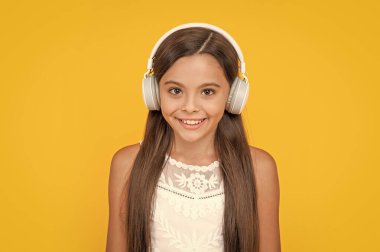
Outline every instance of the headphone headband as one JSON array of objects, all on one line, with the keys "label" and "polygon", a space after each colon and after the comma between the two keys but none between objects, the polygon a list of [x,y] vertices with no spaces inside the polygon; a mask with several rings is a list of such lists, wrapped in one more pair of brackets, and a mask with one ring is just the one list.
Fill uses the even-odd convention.
[{"label": "headphone headband", "polygon": [[157,50],[160,45],[168,36],[176,31],[187,28],[194,27],[198,27],[207,28],[221,34],[232,44],[236,51],[238,55],[240,62],[240,71],[244,76],[245,74],[245,64],[242,52],[239,46],[232,36],[225,31],[218,27],[210,24],[204,23],[187,23],[175,27],[170,30],[163,35],[156,43],[150,55],[147,66],[148,72],[152,69],[153,63],[153,58]]}]

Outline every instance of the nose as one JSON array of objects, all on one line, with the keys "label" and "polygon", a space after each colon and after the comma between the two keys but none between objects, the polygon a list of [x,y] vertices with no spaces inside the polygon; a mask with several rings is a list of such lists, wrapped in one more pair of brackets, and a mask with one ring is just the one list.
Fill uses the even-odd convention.
[{"label": "nose", "polygon": [[183,106],[182,110],[191,113],[191,112],[195,112],[199,111],[199,109],[197,103],[197,102],[194,96],[190,95],[188,95],[185,100]]}]

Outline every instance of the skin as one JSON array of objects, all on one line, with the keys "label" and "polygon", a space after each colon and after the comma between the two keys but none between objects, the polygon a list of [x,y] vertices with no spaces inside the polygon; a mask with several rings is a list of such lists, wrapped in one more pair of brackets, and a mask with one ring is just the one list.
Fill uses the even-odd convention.
[{"label": "skin", "polygon": [[[221,67],[217,60],[209,54],[195,54],[195,55],[183,57],[177,60],[162,77],[159,83],[159,87],[162,113],[165,119],[172,128],[174,132],[174,145],[171,155],[178,158],[184,162],[192,163],[196,165],[207,165],[217,159],[213,147],[214,137],[217,126],[224,113],[230,87]],[[190,130],[183,127],[177,118],[184,119],[199,119],[206,118],[203,126],[195,130]],[[204,85],[204,83],[215,83],[215,85],[211,84]],[[198,161],[202,163],[193,163]]]},{"label": "skin", "polygon": [[[217,125],[223,114],[229,91],[229,85],[217,60],[208,54],[198,54],[178,59],[161,78],[159,85],[162,115],[173,129],[175,136],[173,150],[170,156],[185,163],[200,165],[207,165],[217,159],[213,146],[215,132]],[[279,217],[279,200],[280,196],[279,183],[276,163],[273,157],[267,152],[259,148],[250,146],[254,172],[257,185],[257,197],[260,231],[260,252],[281,252]],[[106,252],[125,252],[127,243],[125,236],[124,219],[126,208],[124,203],[123,186],[130,173],[135,158],[140,148],[140,143],[121,148],[115,153],[112,159],[110,171],[108,188],[109,200],[109,220],[107,237]],[[206,118],[206,123],[200,128],[196,130],[189,130],[182,127],[177,118]],[[217,83],[220,87],[200,85],[207,82]],[[175,81],[175,83],[164,84],[169,81]]]}]

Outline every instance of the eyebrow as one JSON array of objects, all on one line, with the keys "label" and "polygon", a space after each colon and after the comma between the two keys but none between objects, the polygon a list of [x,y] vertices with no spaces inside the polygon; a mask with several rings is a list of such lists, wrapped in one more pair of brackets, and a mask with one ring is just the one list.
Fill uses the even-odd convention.
[{"label": "eyebrow", "polygon": [[[207,82],[202,84],[201,83],[200,87],[209,86],[214,86],[219,88],[222,86],[217,83],[213,82]],[[169,80],[165,82],[164,81],[164,85],[172,83],[172,84],[176,84],[182,87],[186,86],[185,85],[179,82],[173,80]]]}]

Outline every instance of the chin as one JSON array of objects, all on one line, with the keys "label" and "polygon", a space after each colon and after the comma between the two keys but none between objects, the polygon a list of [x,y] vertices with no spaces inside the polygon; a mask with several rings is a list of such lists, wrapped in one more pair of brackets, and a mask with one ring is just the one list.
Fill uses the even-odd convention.
[{"label": "chin", "polygon": [[177,138],[185,142],[192,143],[194,143],[205,140],[205,139],[209,139],[210,137],[211,132],[193,132],[189,133],[183,132],[179,132],[181,133],[177,133],[176,136]]},{"label": "chin", "polygon": [[188,136],[182,137],[184,136],[178,136],[179,138],[180,139],[185,142],[192,143],[198,142],[198,141],[202,139],[202,137],[200,136]]}]

